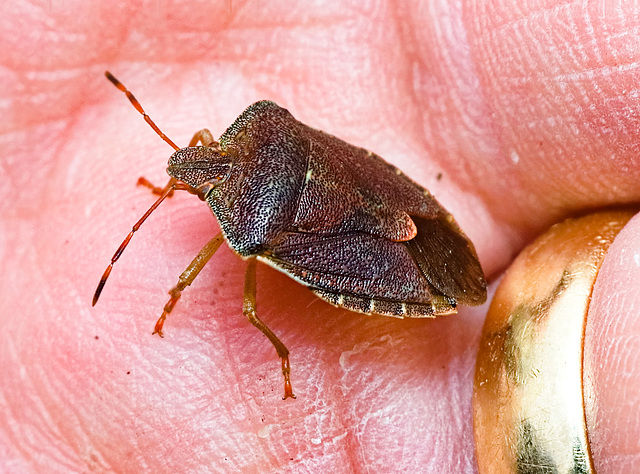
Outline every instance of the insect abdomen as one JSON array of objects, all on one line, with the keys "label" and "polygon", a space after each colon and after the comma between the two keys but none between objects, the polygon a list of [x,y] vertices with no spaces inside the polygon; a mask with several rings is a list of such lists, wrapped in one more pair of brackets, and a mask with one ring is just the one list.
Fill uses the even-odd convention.
[{"label": "insect abdomen", "polygon": [[443,296],[435,295],[430,303],[420,303],[404,302],[382,299],[361,297],[357,296],[339,293],[335,293],[316,288],[310,288],[317,296],[335,306],[344,308],[349,310],[366,314],[375,314],[403,318],[435,317],[436,316],[456,313],[455,303]]}]

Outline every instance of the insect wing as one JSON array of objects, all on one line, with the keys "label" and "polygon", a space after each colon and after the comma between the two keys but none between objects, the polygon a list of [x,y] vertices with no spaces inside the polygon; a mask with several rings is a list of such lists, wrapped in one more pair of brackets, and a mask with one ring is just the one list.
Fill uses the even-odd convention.
[{"label": "insect wing", "polygon": [[433,288],[423,275],[403,243],[395,242],[369,234],[359,233],[330,235],[292,232],[282,236],[281,240],[261,256],[263,260],[288,274],[305,285],[338,294],[345,294],[404,302],[429,303],[433,300]]},{"label": "insect wing", "polygon": [[437,290],[463,304],[472,305],[482,304],[486,299],[486,282],[476,253],[472,245],[453,220],[446,217],[438,219],[430,219],[411,216],[418,230],[416,237],[409,241],[403,243],[407,248],[424,276]]}]

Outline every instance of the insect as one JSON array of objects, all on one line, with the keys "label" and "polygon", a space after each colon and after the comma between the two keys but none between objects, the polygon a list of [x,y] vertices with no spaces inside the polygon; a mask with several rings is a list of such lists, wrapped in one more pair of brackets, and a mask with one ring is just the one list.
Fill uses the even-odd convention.
[{"label": "insect", "polygon": [[168,163],[169,182],[163,187],[155,187],[143,177],[138,181],[160,196],[135,225],[114,254],[97,287],[93,300],[95,306],[114,265],[137,230],[162,201],[180,189],[196,195],[209,206],[219,222],[222,231],[208,242],[179,278],[176,286],[169,291],[170,298],[155,326],[154,334],[162,335],[163,324],[185,290],[225,240],[235,253],[248,262],[245,278],[243,313],[273,344],[281,360],[285,386],[284,398],[295,398],[290,381],[289,350],[256,315],[256,260],[266,263],[308,287],[320,298],[336,306],[361,313],[400,317],[430,317],[455,313],[457,304],[478,305],[486,301],[486,282],[473,245],[458,226],[451,215],[427,191],[377,155],[299,122],[285,109],[270,101],[259,101],[248,107],[216,142],[207,128],[197,132],[186,148],[179,148],[158,128],[131,93],[110,72],[105,76],[123,92],[156,133],[175,150]]}]

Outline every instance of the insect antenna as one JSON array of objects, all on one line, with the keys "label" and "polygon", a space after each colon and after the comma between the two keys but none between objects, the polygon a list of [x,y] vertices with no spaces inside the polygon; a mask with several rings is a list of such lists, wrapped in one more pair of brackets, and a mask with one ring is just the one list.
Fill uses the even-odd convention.
[{"label": "insect antenna", "polygon": [[188,185],[181,183],[175,183],[168,187],[163,193],[136,223],[125,239],[123,241],[111,259],[110,263],[104,272],[97,287],[93,297],[92,306],[95,306],[110,274],[114,264],[120,257],[134,235],[149,216],[160,204],[176,190],[188,190]]},{"label": "insect antenna", "polygon": [[[92,307],[96,304],[111,272],[114,264],[120,257],[124,250],[128,245],[133,236],[153,211],[168,197],[172,195],[175,190],[189,190],[188,185],[181,183],[171,182],[164,188],[155,188],[146,181],[141,183],[151,188],[161,196],[155,202],[136,223],[119,247],[113,256],[110,263],[103,274],[94,294],[92,302]],[[125,94],[129,100],[139,113],[142,114],[145,120],[158,135],[175,150],[181,149],[175,143],[164,134],[145,111],[132,93],[117,79],[110,72],[106,71],[105,75],[109,81]]]},{"label": "insect antenna", "polygon": [[174,142],[165,135],[144,110],[138,101],[132,93],[116,78],[109,71],[105,71],[105,75],[110,82],[121,91],[124,92],[129,100],[139,113],[142,114],[145,120],[158,135],[176,151],[180,149]]}]

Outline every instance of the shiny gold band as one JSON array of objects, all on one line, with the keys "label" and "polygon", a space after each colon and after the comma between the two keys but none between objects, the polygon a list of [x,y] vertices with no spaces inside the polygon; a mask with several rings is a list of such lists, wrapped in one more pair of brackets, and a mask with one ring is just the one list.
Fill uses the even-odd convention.
[{"label": "shiny gold band", "polygon": [[481,473],[551,472],[564,473],[595,473],[589,450],[584,410],[582,372],[584,331],[591,292],[602,261],[613,239],[632,216],[632,212],[620,211],[599,213],[575,219],[570,219],[554,226],[521,253],[506,273],[494,297],[485,323],[477,360],[474,389],[474,428],[478,466]]}]

